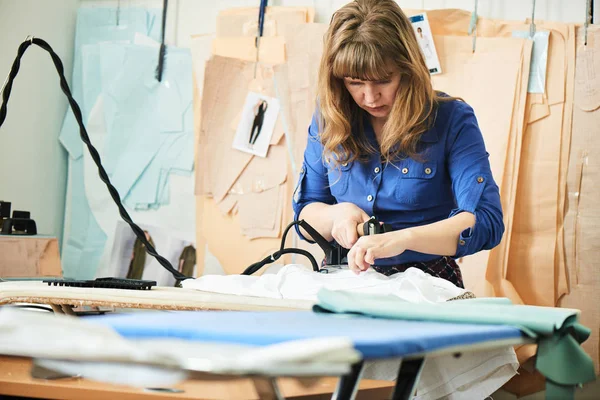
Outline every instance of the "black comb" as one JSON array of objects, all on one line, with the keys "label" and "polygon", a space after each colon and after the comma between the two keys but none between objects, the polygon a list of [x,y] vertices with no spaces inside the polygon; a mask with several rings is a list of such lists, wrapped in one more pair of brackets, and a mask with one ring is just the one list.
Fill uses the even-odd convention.
[{"label": "black comb", "polygon": [[157,285],[156,281],[119,278],[107,277],[109,278],[98,278],[94,280],[55,279],[51,279],[43,280],[44,283],[48,283],[48,286],[61,286],[76,287],[99,288],[125,289],[136,290],[150,290],[152,287]]}]

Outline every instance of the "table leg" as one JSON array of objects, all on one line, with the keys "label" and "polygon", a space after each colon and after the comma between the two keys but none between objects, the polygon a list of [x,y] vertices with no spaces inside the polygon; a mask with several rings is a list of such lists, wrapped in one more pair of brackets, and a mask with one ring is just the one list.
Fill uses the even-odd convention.
[{"label": "table leg", "polygon": [[258,395],[261,400],[283,400],[284,398],[281,393],[278,386],[276,378],[272,377],[256,377],[252,380]]},{"label": "table leg", "polygon": [[337,400],[353,400],[357,393],[364,366],[364,364],[361,360],[359,363],[352,365],[350,373],[341,377],[338,383],[336,390],[333,395],[332,399]]},{"label": "table leg", "polygon": [[412,399],[415,395],[418,381],[423,368],[424,360],[423,358],[416,358],[418,359],[402,360],[399,370],[392,398],[394,400],[407,400]]},{"label": "table leg", "polygon": [[62,305],[59,305],[51,304],[51,307],[54,313],[57,314],[64,314],[63,310],[61,306]]}]

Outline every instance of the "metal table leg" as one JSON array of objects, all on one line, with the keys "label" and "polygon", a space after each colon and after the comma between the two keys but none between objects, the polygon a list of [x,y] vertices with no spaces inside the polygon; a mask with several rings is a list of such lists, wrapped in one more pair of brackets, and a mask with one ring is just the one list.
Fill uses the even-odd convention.
[{"label": "metal table leg", "polygon": [[276,378],[262,377],[256,377],[252,380],[258,395],[261,400],[283,400],[284,398],[279,390]]},{"label": "metal table leg", "polygon": [[424,361],[423,357],[418,359],[404,360],[401,362],[396,383],[392,397],[393,400],[408,400],[414,397],[419,379],[423,368]]},{"label": "metal table leg", "polygon": [[362,361],[353,365],[349,374],[341,376],[336,389],[333,395],[332,400],[352,400],[355,398],[363,371],[364,364]]}]

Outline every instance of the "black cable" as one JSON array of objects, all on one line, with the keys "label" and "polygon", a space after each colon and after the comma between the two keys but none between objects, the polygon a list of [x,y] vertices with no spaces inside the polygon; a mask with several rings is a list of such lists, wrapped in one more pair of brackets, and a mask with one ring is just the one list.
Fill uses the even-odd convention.
[{"label": "black cable", "polygon": [[122,219],[127,222],[139,240],[145,245],[147,253],[151,255],[178,280],[182,280],[190,278],[184,275],[174,268],[167,259],[158,254],[153,246],[146,238],[143,230],[133,222],[131,218],[122,204],[118,191],[112,184],[105,170],[102,165],[99,153],[92,144],[82,120],[82,113],[78,104],[72,95],[65,77],[63,65],[59,57],[53,50],[49,44],[43,40],[38,38],[28,38],[19,46],[17,56],[13,64],[5,85],[2,92],[2,104],[0,107],[0,128],[5,121],[7,113],[7,106],[14,80],[19,70],[21,58],[27,49],[33,44],[37,45],[48,52],[51,56],[60,78],[60,85],[63,92],[67,97],[71,108],[80,129],[80,137],[87,147],[91,156],[98,168],[99,175],[102,181],[106,184],[111,196],[118,207]]},{"label": "black cable", "polygon": [[53,313],[54,312],[52,308],[40,305],[26,304],[18,304],[16,305],[10,305],[13,307],[21,309],[34,309],[41,310]]},{"label": "black cable", "polygon": [[163,0],[162,24],[161,25],[161,42],[159,51],[158,64],[156,72],[156,77],[159,82],[161,82],[165,63],[166,50],[165,39],[166,18],[167,14],[168,0]]},{"label": "black cable", "polygon": [[311,263],[314,272],[318,272],[319,268],[314,256],[309,252],[305,250],[296,248],[284,248],[287,235],[291,228],[296,225],[304,226],[308,224],[303,220],[298,221],[294,221],[287,226],[282,236],[280,249],[271,255],[267,256],[262,260],[251,265],[242,272],[242,275],[251,275],[260,270],[263,266],[271,263],[279,259],[283,254],[298,254],[307,257]]}]

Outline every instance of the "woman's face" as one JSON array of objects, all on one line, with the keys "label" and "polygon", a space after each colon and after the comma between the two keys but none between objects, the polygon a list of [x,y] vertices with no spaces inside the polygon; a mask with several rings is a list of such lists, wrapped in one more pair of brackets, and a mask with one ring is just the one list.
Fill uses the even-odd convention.
[{"label": "woman's face", "polygon": [[387,118],[392,108],[400,85],[401,77],[398,68],[390,66],[388,69],[389,73],[386,79],[379,81],[365,81],[348,77],[344,77],[344,83],[346,88],[358,106],[369,113],[373,118]]}]

